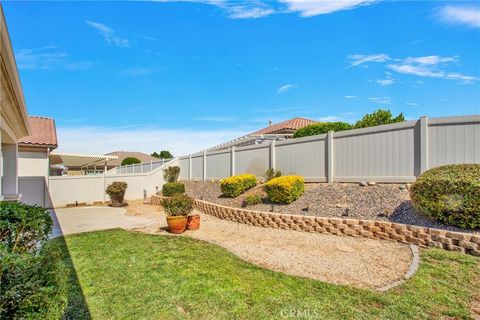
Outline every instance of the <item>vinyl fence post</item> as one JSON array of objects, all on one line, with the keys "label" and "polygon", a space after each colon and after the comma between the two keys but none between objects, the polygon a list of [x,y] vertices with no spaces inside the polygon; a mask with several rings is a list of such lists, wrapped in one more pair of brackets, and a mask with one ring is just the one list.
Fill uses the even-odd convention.
[{"label": "vinyl fence post", "polygon": [[334,132],[330,130],[327,134],[327,158],[326,156],[327,164],[327,182],[329,183],[333,182],[333,167],[334,163],[333,148],[333,140]]},{"label": "vinyl fence post", "polygon": [[419,133],[420,131],[420,174],[428,170],[428,119],[426,116],[422,116],[419,121],[420,127]]},{"label": "vinyl fence post", "polygon": [[231,155],[230,160],[231,160],[230,164],[231,172],[231,176],[234,176],[235,174],[235,146],[232,146],[231,149]]},{"label": "vinyl fence post", "polygon": [[192,156],[190,153],[189,158],[189,181],[193,180],[192,179]]},{"label": "vinyl fence post", "polygon": [[207,165],[206,160],[207,162],[207,156],[206,158],[207,153],[205,150],[203,153],[203,181],[206,181],[207,179]]},{"label": "vinyl fence post", "polygon": [[276,145],[276,141],[274,140],[272,140],[270,146],[270,167],[271,169],[276,170],[276,149],[275,151]]}]

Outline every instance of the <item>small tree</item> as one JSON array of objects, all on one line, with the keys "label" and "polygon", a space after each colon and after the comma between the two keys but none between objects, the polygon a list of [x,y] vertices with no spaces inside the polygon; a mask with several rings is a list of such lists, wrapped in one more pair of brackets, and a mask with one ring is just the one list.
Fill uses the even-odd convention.
[{"label": "small tree", "polygon": [[173,158],[173,154],[170,152],[166,150],[161,150],[159,154],[159,158],[164,159],[168,159]]},{"label": "small tree", "polygon": [[178,179],[180,171],[180,167],[178,166],[169,166],[163,170],[164,180],[169,183],[174,182],[176,182]]},{"label": "small tree", "polygon": [[154,152],[150,155],[153,157],[160,158],[160,155],[156,152]]},{"label": "small tree", "polygon": [[138,159],[134,157],[128,157],[124,159],[123,159],[121,163],[122,166],[126,165],[137,164],[142,162]]},{"label": "small tree", "polygon": [[363,118],[355,123],[354,128],[362,128],[375,126],[388,124],[401,122],[406,121],[402,112],[397,117],[393,117],[391,112],[392,111],[388,110],[379,109],[372,113],[364,115]]},{"label": "small tree", "polygon": [[324,123],[317,123],[306,126],[295,131],[293,138],[297,138],[322,134],[324,134],[330,131],[334,131],[336,132],[351,129],[353,127],[349,124],[344,122],[326,122]]}]

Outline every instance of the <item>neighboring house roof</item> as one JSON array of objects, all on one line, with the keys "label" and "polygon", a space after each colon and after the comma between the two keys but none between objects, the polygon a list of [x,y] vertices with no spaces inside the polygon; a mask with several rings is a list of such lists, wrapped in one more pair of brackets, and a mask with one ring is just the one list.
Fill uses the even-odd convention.
[{"label": "neighboring house roof", "polygon": [[258,135],[273,134],[286,131],[294,131],[296,130],[312,124],[318,123],[318,121],[313,120],[300,117],[296,117],[276,124],[274,124],[257,131],[250,134],[251,135]]},{"label": "neighboring house roof", "polygon": [[160,159],[141,152],[119,151],[116,151],[105,154],[108,155],[116,156],[119,158],[118,159],[108,162],[108,166],[120,166],[122,161],[126,158],[131,157],[137,158],[138,159],[143,163],[148,163],[151,161],[160,161]]},{"label": "neighboring house roof", "polygon": [[18,145],[37,146],[41,146],[57,148],[58,145],[55,122],[54,119],[44,117],[34,116],[29,116],[29,122],[32,135],[24,137],[18,140]]},{"label": "neighboring house roof", "polygon": [[208,150],[215,150],[222,149],[241,144],[251,140],[255,140],[261,137],[271,135],[292,135],[296,130],[312,124],[319,123],[318,121],[313,120],[300,117],[296,117],[291,119],[278,123],[270,125],[264,128],[241,137],[235,139],[207,149]]}]

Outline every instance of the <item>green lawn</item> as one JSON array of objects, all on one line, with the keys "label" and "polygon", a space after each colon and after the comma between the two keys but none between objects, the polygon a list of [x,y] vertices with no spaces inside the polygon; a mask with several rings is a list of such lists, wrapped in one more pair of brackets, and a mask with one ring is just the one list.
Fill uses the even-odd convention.
[{"label": "green lawn", "polygon": [[416,275],[409,281],[385,294],[344,286],[339,286],[292,276],[264,269],[243,261],[221,247],[188,238],[131,233],[121,230],[110,230],[69,236],[53,240],[52,245],[61,247],[65,254],[65,260],[72,270],[71,286],[65,319],[198,319],[396,319],[469,318],[468,304],[473,294],[480,291],[480,258],[437,250],[424,250],[421,255],[422,263]]}]

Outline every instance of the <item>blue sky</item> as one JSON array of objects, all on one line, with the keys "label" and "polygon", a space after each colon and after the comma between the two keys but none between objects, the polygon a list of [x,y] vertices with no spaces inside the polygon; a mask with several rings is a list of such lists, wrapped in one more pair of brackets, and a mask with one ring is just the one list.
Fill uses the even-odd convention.
[{"label": "blue sky", "polygon": [[211,0],[207,1],[111,2],[2,2],[20,74],[29,113],[56,118],[61,151],[90,153],[107,152],[119,149],[151,152],[168,148],[178,155],[196,151],[264,127],[270,119],[275,122],[297,116],[326,121],[334,120],[352,122],[377,108],[386,108],[412,119],[425,115],[432,117],[480,113],[480,4],[473,2],[348,0],[333,2],[312,0],[252,1]]}]

